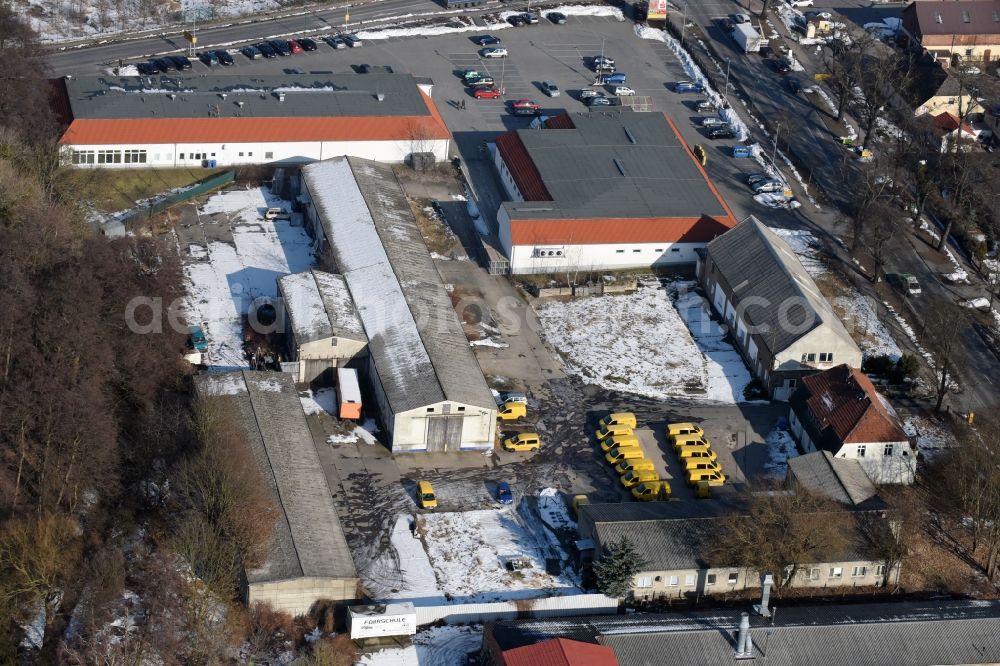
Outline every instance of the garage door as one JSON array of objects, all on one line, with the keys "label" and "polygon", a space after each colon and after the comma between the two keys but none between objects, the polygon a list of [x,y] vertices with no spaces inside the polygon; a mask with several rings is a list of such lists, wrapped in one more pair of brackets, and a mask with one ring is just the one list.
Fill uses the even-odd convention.
[{"label": "garage door", "polygon": [[428,417],[428,421],[426,445],[428,451],[458,451],[461,446],[463,415],[452,416],[444,413],[444,415]]}]

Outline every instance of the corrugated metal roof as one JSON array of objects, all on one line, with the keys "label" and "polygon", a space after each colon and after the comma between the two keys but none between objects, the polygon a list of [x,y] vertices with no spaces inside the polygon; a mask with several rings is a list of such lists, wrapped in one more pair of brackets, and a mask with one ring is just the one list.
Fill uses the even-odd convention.
[{"label": "corrugated metal roof", "polygon": [[389,165],[355,158],[336,158],[304,167],[302,176],[315,205],[338,268],[345,278],[369,340],[369,350],[394,414],[448,400],[492,410],[497,408],[436,268],[423,241],[402,190]]},{"label": "corrugated metal roof", "polygon": [[726,224],[708,216],[697,218],[627,218],[527,219],[516,219],[531,214],[532,204],[506,202],[502,205],[511,213],[511,236],[513,244],[589,244],[679,242],[702,243],[707,242],[725,233],[730,228]]},{"label": "corrugated metal roof", "polygon": [[[978,664],[1000,662],[1000,633],[995,630],[1000,620],[1000,602],[939,600],[924,602],[899,602],[780,607],[771,621],[751,614],[752,635],[758,661],[764,661],[781,665],[852,666],[918,664]],[[741,608],[716,610],[535,620],[500,621],[487,626],[486,632],[502,650],[559,636],[608,645],[613,648],[621,666],[659,666],[663,664],[735,664],[733,635],[739,622]]]},{"label": "corrugated metal roof", "polygon": [[[730,226],[736,222],[731,212],[687,147],[668,117],[657,113],[603,112],[572,115],[570,129],[557,122],[558,128],[516,130],[516,134],[530,159],[526,166],[513,140],[502,139],[497,143],[502,157],[513,156],[508,166],[518,185],[538,179],[551,200],[546,210],[527,212],[508,206],[512,219],[641,218],[696,218],[711,216]],[[535,192],[535,188],[526,185],[528,192]]]},{"label": "corrugated metal roof", "polygon": [[889,442],[902,442],[909,441],[897,418],[889,412],[883,399],[876,391],[870,380],[859,370],[850,367],[844,364],[802,379],[801,397],[795,403],[803,402],[811,417],[810,424],[814,424],[825,436],[827,429],[833,438],[822,437],[820,443],[836,454],[842,444]]},{"label": "corrugated metal roof", "polygon": [[750,216],[732,229],[709,243],[706,251],[733,292],[736,306],[748,304],[741,312],[747,324],[767,332],[759,335],[760,342],[768,347],[772,355],[779,353],[822,324],[847,345],[857,348],[853,340],[791,248],[785,241],[754,217]]},{"label": "corrugated metal roof", "polygon": [[198,375],[194,381],[200,396],[217,397],[236,413],[279,514],[272,537],[269,556],[260,568],[245,572],[250,583],[286,580],[301,577],[352,579],[358,577],[324,473],[291,376],[281,373],[239,371],[229,373]]},{"label": "corrugated metal roof", "polygon": [[878,496],[878,491],[856,459],[835,458],[830,452],[823,450],[789,458],[788,463],[789,471],[799,483],[814,494],[818,494],[843,504],[858,506]]},{"label": "corrugated metal roof", "polygon": [[343,276],[312,270],[301,273],[283,276],[278,280],[287,314],[295,340],[299,344],[335,337],[366,342],[363,328]]}]

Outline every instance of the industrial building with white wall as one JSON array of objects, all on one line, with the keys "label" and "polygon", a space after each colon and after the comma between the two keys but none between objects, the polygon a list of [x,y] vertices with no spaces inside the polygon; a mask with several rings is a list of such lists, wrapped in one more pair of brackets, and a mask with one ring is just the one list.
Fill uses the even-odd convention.
[{"label": "industrial building with white wall", "polygon": [[500,240],[514,274],[637,268],[696,263],[695,251],[736,224],[735,217],[665,114],[617,111],[567,114],[548,119],[542,129],[513,130],[497,138],[494,164],[509,198],[497,211]]},{"label": "industrial building with white wall", "polygon": [[323,255],[344,279],[369,343],[363,373],[375,401],[378,416],[388,435],[393,452],[488,450],[495,444],[497,407],[444,285],[418,229],[412,211],[390,165],[351,157],[327,160],[306,166],[301,173],[308,228]]},{"label": "industrial building with white wall", "polygon": [[451,135],[431,98],[431,81],[385,71],[362,74],[353,73],[279,76],[131,77],[66,77],[61,80],[61,107],[67,126],[60,140],[63,162],[79,167],[129,168],[231,166],[267,164],[296,165],[346,155],[394,163],[404,162],[412,153],[433,153],[437,160],[447,160]]}]

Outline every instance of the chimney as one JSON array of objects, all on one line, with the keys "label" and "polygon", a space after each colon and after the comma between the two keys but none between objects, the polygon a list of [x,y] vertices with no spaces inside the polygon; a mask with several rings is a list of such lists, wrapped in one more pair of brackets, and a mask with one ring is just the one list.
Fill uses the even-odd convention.
[{"label": "chimney", "polygon": [[377,93],[376,96],[377,101],[381,102],[384,101],[385,97],[386,96],[382,93]]},{"label": "chimney", "polygon": [[219,93],[220,98],[224,100],[227,98],[227,94],[225,93]]},{"label": "chimney", "polygon": [[760,604],[755,604],[753,608],[755,612],[763,617],[771,617],[771,611],[769,608],[769,597],[773,582],[773,575],[769,573],[764,573],[761,578],[762,590],[762,595]]},{"label": "chimney", "polygon": [[173,93],[169,93],[168,95],[169,99],[173,100],[176,98],[176,94]]},{"label": "chimney", "polygon": [[738,639],[735,656],[738,658],[744,658],[748,656],[747,651],[747,647],[749,640],[750,625],[748,612],[742,612],[740,622],[738,629]]},{"label": "chimney", "polygon": [[238,107],[242,108],[244,105],[244,101],[237,101],[236,103]]}]

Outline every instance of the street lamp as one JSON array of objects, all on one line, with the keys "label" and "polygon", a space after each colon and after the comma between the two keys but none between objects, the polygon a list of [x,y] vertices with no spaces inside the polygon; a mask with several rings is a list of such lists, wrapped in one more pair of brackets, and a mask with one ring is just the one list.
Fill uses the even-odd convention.
[{"label": "street lamp", "polygon": [[725,77],[724,92],[723,96],[725,104],[724,103],[724,108],[728,108],[728,97],[729,83],[730,71],[731,59],[727,58],[727,65]]},{"label": "street lamp", "polygon": [[776,161],[776,155],[778,143],[778,138],[780,130],[781,124],[779,122],[776,126],[772,156],[772,164],[777,170]]}]

